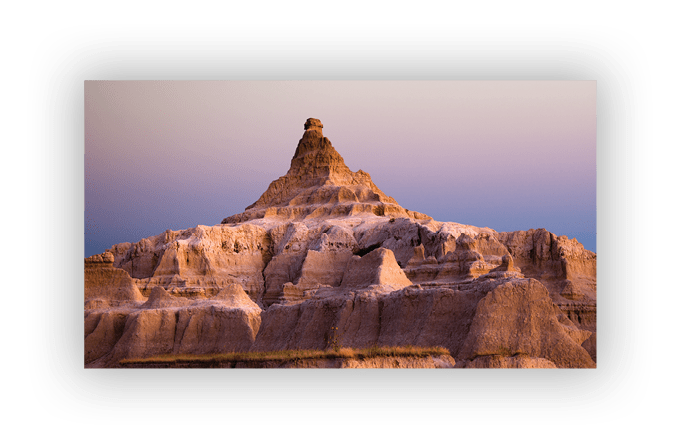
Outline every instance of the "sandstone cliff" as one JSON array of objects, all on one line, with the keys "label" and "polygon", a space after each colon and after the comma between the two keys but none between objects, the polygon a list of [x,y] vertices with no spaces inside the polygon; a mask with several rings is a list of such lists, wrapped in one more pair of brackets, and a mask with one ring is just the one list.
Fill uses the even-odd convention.
[{"label": "sandstone cliff", "polygon": [[90,367],[116,367],[120,359],[174,353],[211,353],[254,350],[328,348],[331,340],[354,347],[399,345],[447,347],[459,367],[594,367],[596,358],[596,255],[577,242],[543,229],[500,233],[491,229],[436,221],[421,213],[406,210],[379,189],[363,171],[352,172],[322,132],[321,121],[310,118],[286,174],[271,184],[265,193],[242,213],[224,219],[221,224],[167,232],[132,243],[122,243],[85,261],[85,364]]}]

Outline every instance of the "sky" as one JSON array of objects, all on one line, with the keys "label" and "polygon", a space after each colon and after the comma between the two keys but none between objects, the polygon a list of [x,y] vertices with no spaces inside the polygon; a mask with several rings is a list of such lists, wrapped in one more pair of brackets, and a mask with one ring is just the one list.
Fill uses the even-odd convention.
[{"label": "sky", "polygon": [[220,223],[223,218],[240,212],[258,199],[272,181],[287,173],[306,119],[312,117],[322,120],[324,133],[352,171],[367,171],[376,185],[405,208],[425,213],[435,219],[507,231],[541,228],[579,240],[588,250],[596,251],[596,81],[89,81],[84,82],[85,129],[84,144],[85,257],[99,253],[119,242],[134,242],[166,231]]}]

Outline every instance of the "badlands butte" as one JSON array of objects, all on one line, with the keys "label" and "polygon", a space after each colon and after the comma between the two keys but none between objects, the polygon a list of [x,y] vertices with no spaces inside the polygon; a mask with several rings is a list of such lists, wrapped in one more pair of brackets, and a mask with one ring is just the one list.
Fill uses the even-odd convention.
[{"label": "badlands butte", "polygon": [[364,171],[352,172],[322,132],[322,122],[309,118],[286,175],[272,182],[262,196],[242,213],[225,218],[220,224],[166,232],[132,243],[119,243],[102,253],[85,259],[84,361],[86,367],[169,366],[169,362],[143,363],[151,357],[188,359],[181,366],[206,365],[190,360],[225,353],[251,353],[292,350],[388,347],[442,347],[439,354],[400,357],[380,356],[363,360],[235,361],[211,364],[226,367],[426,367],[485,368],[596,368],[596,254],[583,248],[578,241],[541,229],[507,232],[435,220],[423,214],[402,208],[394,199],[381,191]]}]

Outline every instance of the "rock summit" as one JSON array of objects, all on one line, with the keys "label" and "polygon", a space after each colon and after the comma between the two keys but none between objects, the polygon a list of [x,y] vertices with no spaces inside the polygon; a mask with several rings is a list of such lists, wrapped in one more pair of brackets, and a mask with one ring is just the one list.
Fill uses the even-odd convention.
[{"label": "rock summit", "polygon": [[349,216],[370,213],[378,216],[428,218],[428,216],[403,209],[393,198],[386,195],[373,183],[369,174],[361,170],[353,172],[347,167],[342,157],[322,133],[323,126],[320,120],[310,117],[304,124],[305,131],[299,142],[287,173],[271,183],[265,193],[243,213],[223,219],[222,224],[236,223],[263,218],[276,218],[288,220],[299,220],[307,218],[323,218],[331,216]]}]

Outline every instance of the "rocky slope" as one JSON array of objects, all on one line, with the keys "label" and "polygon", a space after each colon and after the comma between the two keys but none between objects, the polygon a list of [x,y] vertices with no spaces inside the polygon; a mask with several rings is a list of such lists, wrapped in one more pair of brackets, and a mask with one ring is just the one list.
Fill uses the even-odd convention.
[{"label": "rocky slope", "polygon": [[459,367],[596,367],[596,255],[577,242],[542,229],[501,233],[491,229],[436,221],[423,214],[406,210],[376,187],[367,173],[350,171],[324,134],[320,120],[308,120],[287,174],[271,183],[266,192],[242,214],[225,218],[221,224],[167,232],[133,243],[116,244],[105,253],[85,259],[85,362],[87,367],[116,367],[121,359],[168,353],[205,353],[256,350],[327,348],[333,339],[345,346],[406,345],[447,347]]}]

